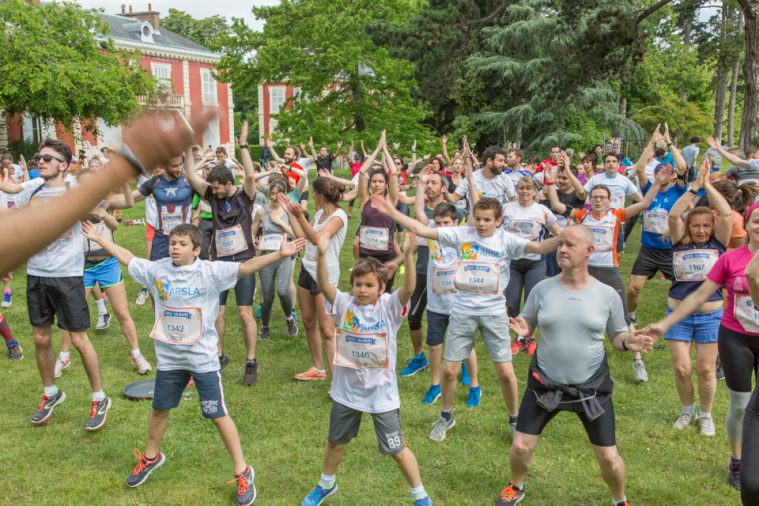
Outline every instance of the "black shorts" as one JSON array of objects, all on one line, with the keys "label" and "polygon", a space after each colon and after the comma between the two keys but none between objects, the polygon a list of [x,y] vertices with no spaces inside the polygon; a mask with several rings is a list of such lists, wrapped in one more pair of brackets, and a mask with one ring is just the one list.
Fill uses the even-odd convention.
[{"label": "black shorts", "polygon": [[417,271],[415,289],[411,297],[408,316],[409,330],[420,330],[422,327],[422,320],[427,304],[427,282],[426,275],[420,274]]},{"label": "black shorts", "polygon": [[[238,307],[243,306],[252,306],[256,288],[255,273],[245,276],[239,277],[234,289],[236,298],[236,303]],[[229,290],[226,290],[220,293],[219,306],[225,306],[229,294]]]},{"label": "black shorts", "polygon": [[631,271],[631,275],[645,276],[650,279],[658,272],[662,272],[668,280],[673,278],[673,255],[671,249],[657,249],[641,246]]},{"label": "black shorts", "polygon": [[58,327],[63,330],[77,332],[86,331],[90,326],[90,319],[89,310],[85,295],[83,276],[67,277],[43,277],[31,275],[27,275],[27,307],[31,325],[37,327],[46,327],[52,325],[57,317]]},{"label": "black shorts", "polygon": [[[560,407],[553,412],[549,412],[538,404],[534,390],[527,388],[524,393],[519,410],[516,431],[530,435],[539,436],[548,422],[560,412],[565,410]],[[611,395],[607,400],[601,404],[604,410],[604,414],[593,420],[589,420],[583,412],[576,412],[582,423],[588,436],[589,441],[595,446],[606,447],[615,446],[615,420]]]},{"label": "black shorts", "polygon": [[310,294],[315,295],[319,294],[321,292],[317,283],[306,270],[306,269],[302,267],[299,275],[297,285],[301,288],[308,290]]}]

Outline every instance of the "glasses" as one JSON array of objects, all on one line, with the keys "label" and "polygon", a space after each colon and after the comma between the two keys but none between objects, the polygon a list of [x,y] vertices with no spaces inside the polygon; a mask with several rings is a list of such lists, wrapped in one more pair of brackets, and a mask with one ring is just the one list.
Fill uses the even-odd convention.
[{"label": "glasses", "polygon": [[605,200],[610,198],[604,195],[596,195],[589,198],[592,200]]},{"label": "glasses", "polygon": [[61,163],[66,163],[66,161],[48,154],[44,155],[38,155],[34,157],[35,161],[38,162],[41,160],[47,163],[51,162],[52,160],[56,160],[60,162]]}]

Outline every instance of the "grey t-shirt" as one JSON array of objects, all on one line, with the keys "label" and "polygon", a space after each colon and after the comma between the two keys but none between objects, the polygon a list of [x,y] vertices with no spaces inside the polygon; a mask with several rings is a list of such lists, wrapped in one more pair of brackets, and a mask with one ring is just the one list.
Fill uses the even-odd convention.
[{"label": "grey t-shirt", "polygon": [[538,367],[554,382],[570,385],[580,384],[588,380],[600,366],[604,358],[604,331],[611,337],[627,329],[620,298],[612,288],[596,280],[589,288],[579,292],[569,290],[555,277],[540,282],[531,291],[521,315],[526,321],[540,330],[541,336],[537,350]]},{"label": "grey t-shirt", "polygon": [[733,177],[738,185],[749,183],[759,183],[759,159],[751,159],[747,161],[750,167],[746,168],[736,166],[732,167],[725,173],[729,177]]},{"label": "grey t-shirt", "polygon": [[691,167],[694,163],[699,154],[700,150],[698,147],[691,144],[689,144],[682,149],[681,154],[685,161],[687,167]]}]

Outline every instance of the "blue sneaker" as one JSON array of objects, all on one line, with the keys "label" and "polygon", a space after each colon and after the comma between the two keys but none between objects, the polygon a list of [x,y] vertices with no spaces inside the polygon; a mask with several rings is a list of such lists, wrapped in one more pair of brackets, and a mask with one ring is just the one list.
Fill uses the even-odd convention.
[{"label": "blue sneaker", "polygon": [[423,404],[430,405],[437,401],[437,400],[441,395],[441,389],[439,384],[437,385],[431,385],[428,390],[423,400]]},{"label": "blue sneaker", "polygon": [[334,494],[337,490],[337,485],[336,483],[329,489],[325,489],[317,484],[316,486],[304,499],[301,504],[301,506],[318,506],[322,504],[325,499],[329,496]]},{"label": "blue sneaker", "polygon": [[291,312],[291,317],[297,322],[298,319],[296,310],[294,309],[292,309]]},{"label": "blue sneaker", "polygon": [[470,387],[468,395],[466,401],[466,407],[473,408],[479,406],[482,393],[481,387]]},{"label": "blue sneaker", "polygon": [[429,367],[429,363],[424,353],[415,356],[409,361],[404,369],[400,371],[400,376],[412,376],[420,371],[425,369]]},{"label": "blue sneaker", "polygon": [[464,386],[470,386],[471,383],[469,373],[465,362],[462,361],[461,366],[462,364],[462,368],[461,381]]},{"label": "blue sneaker", "polygon": [[227,483],[237,483],[237,502],[238,506],[249,506],[256,500],[256,489],[254,483],[254,471],[249,465],[245,471],[240,474],[235,474],[233,479]]},{"label": "blue sneaker", "polygon": [[262,318],[262,306],[260,305],[257,306],[256,314],[256,318],[257,320],[261,320]]},{"label": "blue sneaker", "polygon": [[430,506],[433,504],[428,495],[427,497],[420,499],[414,501],[414,506]]}]

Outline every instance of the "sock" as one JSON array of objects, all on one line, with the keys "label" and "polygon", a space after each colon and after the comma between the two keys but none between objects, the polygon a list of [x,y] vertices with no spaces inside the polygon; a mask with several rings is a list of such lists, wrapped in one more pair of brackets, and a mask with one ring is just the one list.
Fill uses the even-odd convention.
[{"label": "sock", "polygon": [[13,339],[12,332],[8,323],[6,319],[0,314],[0,333],[5,341],[6,345],[17,344],[15,340]]},{"label": "sock", "polygon": [[131,352],[131,357],[134,358],[135,358],[141,355],[141,353],[139,347],[138,348],[132,349]]},{"label": "sock", "polygon": [[424,352],[422,352],[418,354],[414,357],[419,358],[424,358],[425,356]]},{"label": "sock", "polygon": [[147,287],[142,287],[141,290],[141,292],[145,293],[149,292],[148,291]]},{"label": "sock", "polygon": [[428,495],[424,488],[423,483],[418,486],[410,489],[412,496],[415,501],[417,500],[424,499]]},{"label": "sock", "polygon": [[624,506],[624,505],[626,502],[626,497],[624,497],[620,500],[614,499],[613,501],[613,505],[616,506]]},{"label": "sock", "polygon": [[516,489],[520,491],[523,491],[524,489],[524,484],[518,485],[512,482],[512,486]]},{"label": "sock", "polygon": [[256,363],[256,359],[248,359],[247,358],[246,363],[250,364],[254,364]]},{"label": "sock", "polygon": [[512,415],[512,414],[509,413],[509,421],[510,423],[516,421],[516,420],[518,417],[518,411],[517,413]]},{"label": "sock", "polygon": [[712,416],[711,412],[706,412],[699,410],[699,417],[704,418],[712,418]]},{"label": "sock", "polygon": [[320,486],[324,489],[330,489],[334,486],[335,482],[335,474],[330,475],[326,475],[322,472],[321,477],[321,478],[319,482],[319,486]]},{"label": "sock", "polygon": [[735,469],[740,470],[741,466],[741,459],[737,459],[731,456],[730,460],[729,461],[729,468],[735,470]]},{"label": "sock", "polygon": [[691,404],[693,405],[683,405],[682,410],[683,413],[687,413],[692,414],[695,412],[695,405]]},{"label": "sock", "polygon": [[92,392],[91,396],[91,400],[94,401],[100,401],[104,399],[105,397],[104,391],[100,390],[96,392]]},{"label": "sock", "polygon": [[107,310],[105,302],[105,299],[101,298],[97,300],[96,299],[96,303],[98,314],[98,315],[102,315],[107,314]]},{"label": "sock", "polygon": [[65,362],[66,361],[70,359],[70,352],[65,352],[61,351],[59,354],[59,359]]},{"label": "sock", "polygon": [[57,394],[58,390],[56,385],[54,384],[50,386],[43,386],[43,391],[44,395],[48,397],[52,397]]},{"label": "sock", "polygon": [[441,410],[441,417],[448,421],[450,421],[452,418],[452,412],[451,410],[445,411],[446,410]]}]

